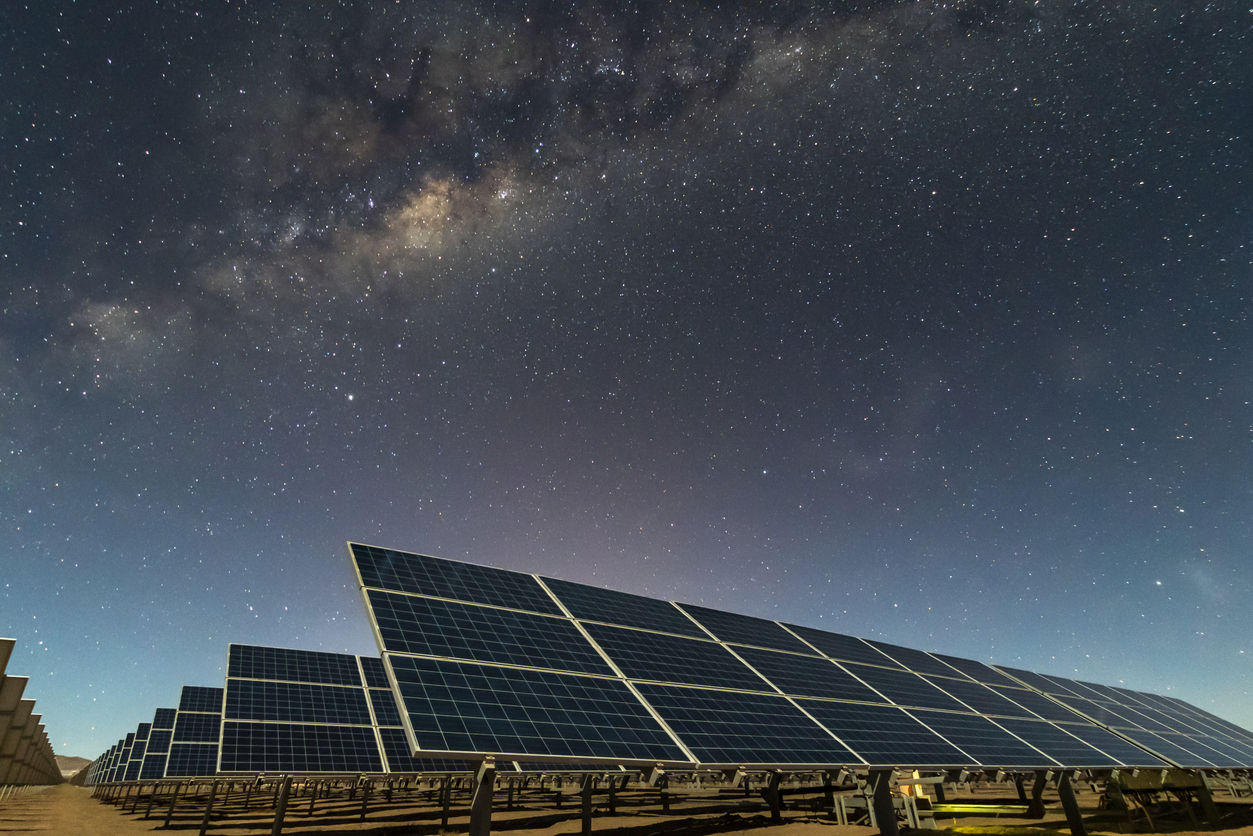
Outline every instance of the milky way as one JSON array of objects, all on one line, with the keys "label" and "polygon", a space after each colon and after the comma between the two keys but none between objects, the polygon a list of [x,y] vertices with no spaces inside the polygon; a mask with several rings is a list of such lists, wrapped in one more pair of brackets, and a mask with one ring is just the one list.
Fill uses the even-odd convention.
[{"label": "milky way", "polygon": [[5,199],[0,200],[0,515],[6,528],[0,632],[19,639],[12,668],[28,674],[59,754],[93,754],[176,697],[181,684],[218,685],[228,641],[368,653],[375,650],[343,544],[351,538],[807,624],[940,652],[1178,696],[1250,726],[1251,452],[1250,302],[1251,12],[1225,4],[974,0],[970,2],[656,3],[160,3],[121,8],[55,3],[2,10]]}]

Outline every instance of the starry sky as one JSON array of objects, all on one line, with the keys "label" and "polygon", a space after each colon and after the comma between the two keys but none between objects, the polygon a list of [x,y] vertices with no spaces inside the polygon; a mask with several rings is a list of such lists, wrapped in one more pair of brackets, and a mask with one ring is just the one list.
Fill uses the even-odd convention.
[{"label": "starry sky", "polygon": [[1253,10],[1245,3],[1186,0],[812,0],[257,2],[198,0],[77,3],[49,0],[0,8],[0,634],[18,639],[9,672],[27,675],[57,753],[93,757],[177,698],[181,685],[221,685],[228,642],[377,653],[344,544],[351,540],[532,572],[1183,698],[1253,728],[1253,329]]}]

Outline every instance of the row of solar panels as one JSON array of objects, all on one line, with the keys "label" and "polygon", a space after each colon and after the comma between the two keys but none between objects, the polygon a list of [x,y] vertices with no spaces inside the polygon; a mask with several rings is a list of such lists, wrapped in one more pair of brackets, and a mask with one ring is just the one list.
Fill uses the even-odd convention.
[{"label": "row of solar panels", "polygon": [[403,708],[402,721],[414,747],[426,756],[576,759],[714,767],[872,766],[926,768],[1182,767],[1207,769],[1253,767],[1253,733],[1175,698],[1059,678],[676,602],[665,601],[549,578],[352,543],[348,544],[384,661]]},{"label": "row of solar panels", "polygon": [[1174,766],[1197,769],[1253,769],[1253,733],[1177,699],[1039,674],[788,624],[531,575],[350,543],[350,551],[383,658],[231,645],[224,689],[185,689],[179,710],[164,709],[91,765],[94,782],[239,772],[402,772],[459,769],[469,760],[704,767],[1097,768]]},{"label": "row of solar panels", "polygon": [[183,686],[178,708],[158,708],[151,723],[144,723],[89,765],[87,784],[213,775],[222,772],[371,773],[463,770],[466,764],[415,760],[410,754],[399,714],[379,658],[254,646],[230,645],[225,688]]},{"label": "row of solar panels", "polygon": [[33,713],[35,700],[21,699],[29,678],[7,675],[7,665],[16,644],[14,639],[0,638],[0,787],[55,784],[63,780],[43,724],[41,715]]}]

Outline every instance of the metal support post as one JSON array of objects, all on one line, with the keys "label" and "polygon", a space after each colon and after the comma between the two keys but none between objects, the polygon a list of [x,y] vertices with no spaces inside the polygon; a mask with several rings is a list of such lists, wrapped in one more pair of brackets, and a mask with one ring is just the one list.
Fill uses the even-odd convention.
[{"label": "metal support post", "polygon": [[592,832],[592,805],[594,781],[592,774],[584,774],[581,789],[581,808],[582,836],[589,836]]},{"label": "metal support post", "polygon": [[1088,836],[1071,783],[1071,772],[1067,770],[1062,772],[1059,778],[1057,790],[1073,836]]},{"label": "metal support post", "polygon": [[770,773],[767,785],[760,791],[762,796],[768,804],[772,823],[782,823],[782,797],[779,791],[782,775],[777,770]]},{"label": "metal support post", "polygon": [[277,800],[274,819],[271,836],[280,836],[284,823],[286,809],[290,793],[292,778],[291,776],[285,776],[282,781]]},{"label": "metal support post", "polygon": [[1198,771],[1200,785],[1196,790],[1196,795],[1201,805],[1206,822],[1211,828],[1218,828],[1221,817],[1213,800],[1212,792],[1207,775],[1204,771]]},{"label": "metal support post", "polygon": [[165,828],[169,827],[182,785],[182,782],[175,784],[174,790],[163,826]]},{"label": "metal support post", "polygon": [[1028,804],[1028,809],[1026,813],[1027,818],[1041,819],[1045,816],[1045,812],[1043,798],[1043,793],[1050,775],[1049,771],[1041,770],[1036,772],[1036,777],[1032,791],[1032,796]]},{"label": "metal support post", "polygon": [[492,799],[495,785],[496,771],[494,760],[487,759],[480,763],[476,776],[476,785],[472,801],[469,828],[469,836],[490,836],[491,828]]},{"label": "metal support post", "polygon": [[869,775],[873,788],[872,802],[876,820],[881,836],[898,836],[898,832],[895,808],[891,792],[891,786],[894,775],[893,770],[872,770]]},{"label": "metal support post", "polygon": [[441,783],[440,791],[441,797],[441,820],[440,833],[447,832],[450,812],[451,794],[451,785],[450,776],[445,775]]},{"label": "metal support post", "polygon": [[360,814],[360,821],[364,822],[366,820],[367,812],[368,800],[371,792],[372,786],[371,782],[366,782],[362,788],[362,800]]},{"label": "metal support post", "polygon": [[217,790],[219,782],[215,780],[211,786],[199,834],[199,836],[206,836]]}]

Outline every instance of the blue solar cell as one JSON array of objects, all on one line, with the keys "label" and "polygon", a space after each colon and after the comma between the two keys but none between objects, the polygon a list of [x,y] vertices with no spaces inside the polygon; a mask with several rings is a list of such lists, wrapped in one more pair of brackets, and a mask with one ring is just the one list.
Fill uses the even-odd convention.
[{"label": "blue solar cell", "polygon": [[587,640],[568,619],[518,612],[374,590],[368,590],[367,598],[386,651],[609,675],[613,672]]},{"label": "blue solar cell", "polygon": [[904,670],[896,670],[844,662],[843,667],[855,676],[896,704],[902,706],[934,708],[961,711],[968,711],[966,707],[952,698],[918,675]]},{"label": "blue solar cell", "polygon": [[916,673],[937,675],[952,678],[965,678],[961,671],[957,670],[925,652],[872,640],[866,640],[866,642],[904,667]]},{"label": "blue solar cell", "polygon": [[1084,723],[1064,723],[1059,726],[1095,748],[1113,757],[1126,766],[1133,767],[1160,768],[1165,765],[1162,761],[1123,739],[1102,728]]},{"label": "blue solar cell", "polygon": [[996,665],[995,669],[1030,687],[1047,694],[1060,694],[1073,695],[1068,690],[1059,688],[1056,683],[1039,674],[1033,672]]},{"label": "blue solar cell", "polygon": [[223,728],[223,755],[220,769],[224,772],[283,771],[310,772],[383,772],[383,767],[374,733],[371,727],[226,721]]},{"label": "blue solar cell", "polygon": [[1073,768],[1100,768],[1121,766],[1125,765],[1118,759],[1093,747],[1065,731],[1064,727],[1038,720],[1007,718],[998,718],[996,722],[1003,727],[1045,753],[1064,767]]},{"label": "blue solar cell", "polygon": [[989,685],[1020,687],[1017,682],[986,664],[972,660],[935,653],[932,655],[978,682]]},{"label": "blue solar cell", "polygon": [[1073,711],[1050,698],[1024,688],[1005,688],[994,686],[989,686],[998,694],[1028,709],[1036,715],[1048,720],[1058,722],[1076,722],[1081,718]]},{"label": "blue solar cell", "polygon": [[390,688],[390,686],[382,659],[373,657],[359,657],[367,686],[371,688]]},{"label": "blue solar cell", "polygon": [[171,747],[166,766],[165,777],[189,777],[212,776],[217,771],[218,744],[188,743],[174,743]]},{"label": "blue solar cell", "polygon": [[735,652],[784,693],[790,695],[872,702],[881,702],[882,698],[830,660],[819,657],[798,655],[769,650],[743,647],[737,647]]},{"label": "blue solar cell", "polygon": [[543,581],[573,616],[579,619],[665,632],[692,637],[707,638],[707,634],[671,603],[666,601],[545,577]]},{"label": "blue solar cell", "polygon": [[355,657],[350,655],[313,651],[231,644],[228,651],[228,677],[251,679],[328,684],[360,687],[362,683]]},{"label": "blue solar cell", "polygon": [[135,734],[135,741],[146,741],[149,737],[152,727],[152,723],[140,723]]},{"label": "blue solar cell", "polygon": [[859,764],[855,755],[782,696],[640,683],[636,688],[702,764],[768,763],[773,764]]},{"label": "blue solar cell", "polygon": [[969,755],[979,764],[987,766],[1029,767],[1049,768],[1060,765],[986,718],[973,715],[931,711],[914,710],[910,712],[914,717]]},{"label": "blue solar cell", "polygon": [[719,643],[592,623],[584,624],[586,630],[628,678],[764,691],[771,690],[767,684]]},{"label": "blue solar cell", "polygon": [[624,684],[619,680],[392,655],[388,658],[398,683],[402,702],[422,751],[560,756],[588,759],[667,761],[687,760],[682,752]]},{"label": "blue solar cell", "polygon": [[679,604],[682,608],[720,641],[804,653],[812,652],[806,645],[778,624],[769,620],[720,611],[691,604]]},{"label": "blue solar cell", "polygon": [[1197,738],[1186,735],[1174,733],[1159,733],[1157,737],[1170,741],[1183,750],[1188,751],[1222,768],[1243,768],[1250,765],[1250,761],[1247,756],[1229,749],[1223,745],[1221,740],[1211,737]]},{"label": "blue solar cell", "polygon": [[177,743],[188,742],[211,742],[215,743],[219,740],[221,716],[217,714],[191,713],[180,713],[174,731],[173,741]]},{"label": "blue solar cell", "polygon": [[1128,716],[1115,711],[1114,707],[1107,703],[1102,703],[1082,698],[1063,695],[1057,695],[1057,699],[1064,704],[1103,725],[1123,729],[1138,729],[1142,727]]},{"label": "blue solar cell", "polygon": [[1174,740],[1142,730],[1136,730],[1127,734],[1139,744],[1168,759],[1181,767],[1188,768],[1208,768],[1218,766],[1214,762],[1192,750],[1183,747],[1179,741]]},{"label": "blue solar cell", "polygon": [[146,757],[155,754],[166,754],[173,734],[172,729],[154,729],[150,734],[146,753]]},{"label": "blue solar cell", "polygon": [[193,712],[220,713],[222,709],[223,689],[197,686],[183,686],[179,707],[178,711]]},{"label": "blue solar cell", "polygon": [[157,729],[173,729],[177,713],[177,709],[171,708],[158,708],[155,713],[153,727]]},{"label": "blue solar cell", "polygon": [[371,725],[371,718],[363,688],[301,683],[229,679],[227,683],[225,717],[229,720],[261,720],[306,723],[322,723],[356,725]]},{"label": "blue solar cell", "polygon": [[961,752],[899,708],[883,705],[868,705],[828,701],[798,700],[800,706],[838,737],[867,764],[885,766],[960,766],[973,765],[971,757]]},{"label": "blue solar cell", "polygon": [[139,776],[140,780],[158,780],[164,777],[166,766],[167,754],[163,752],[159,754],[154,754],[150,753],[146,755]]},{"label": "blue solar cell", "polygon": [[984,685],[975,682],[937,677],[924,677],[932,684],[964,703],[975,711],[984,714],[1009,717],[1034,718],[1034,714]]},{"label": "blue solar cell", "polygon": [[520,573],[409,553],[354,544],[350,544],[364,586],[556,615],[561,615],[559,607],[532,576]]},{"label": "blue solar cell", "polygon": [[788,628],[825,655],[833,659],[863,663],[895,668],[901,668],[899,664],[860,638],[789,624]]},{"label": "blue solar cell", "polygon": [[376,689],[370,689],[370,698],[374,711],[376,721],[378,726],[394,726],[398,727],[402,725],[401,717],[393,694],[390,690]]}]

